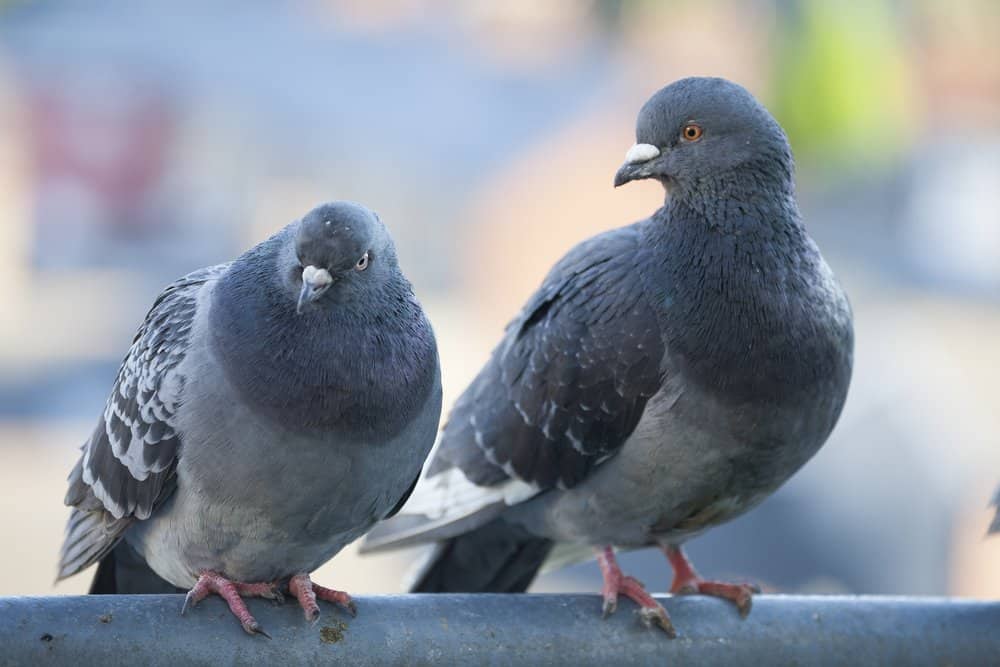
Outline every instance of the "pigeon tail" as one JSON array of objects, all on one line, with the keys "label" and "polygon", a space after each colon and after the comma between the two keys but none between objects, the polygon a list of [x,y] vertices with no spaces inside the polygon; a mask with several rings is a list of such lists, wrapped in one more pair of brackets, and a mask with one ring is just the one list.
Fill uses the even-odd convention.
[{"label": "pigeon tail", "polygon": [[522,528],[500,517],[467,533],[439,542],[427,562],[423,565],[409,591],[415,593],[448,593],[471,592],[520,593],[527,589],[551,550],[554,542],[530,534]]}]

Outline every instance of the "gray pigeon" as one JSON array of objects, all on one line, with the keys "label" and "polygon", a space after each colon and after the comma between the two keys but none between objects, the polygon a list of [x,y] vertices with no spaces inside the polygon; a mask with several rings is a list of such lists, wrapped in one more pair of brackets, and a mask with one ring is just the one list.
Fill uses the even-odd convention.
[{"label": "gray pigeon", "polygon": [[402,505],[415,483],[437,432],[441,407],[439,362],[433,331],[400,268],[387,230],[372,211],[351,202],[324,204],[232,262],[194,272],[167,287],[147,315],[120,370],[104,412],[70,476],[66,504],[73,506],[61,555],[60,580],[102,560],[92,592],[142,593],[189,588],[185,609],[213,592],[223,597],[248,633],[263,633],[240,596],[257,596],[278,600],[286,590],[296,597],[310,620],[318,617],[317,597],[354,610],[349,595],[313,584],[308,574]]},{"label": "gray pigeon", "polygon": [[718,78],[687,78],[661,89],[643,107],[638,118],[636,140],[614,180],[616,187],[637,179],[657,179],[667,191],[666,204],[649,218],[580,243],[560,260],[509,327],[489,361],[456,403],[415,494],[399,516],[373,529],[364,547],[369,551],[435,540],[436,547],[416,579],[412,591],[525,591],[555,543],[574,543],[595,550],[604,578],[604,612],[614,611],[620,593],[639,603],[641,619],[675,635],[667,613],[636,580],[621,573],[613,548],[661,547],[674,569],[673,593],[697,592],[731,599],[744,615],[750,610],[752,586],[703,581],[685,558],[680,546],[688,539],[757,505],[816,453],[835,425],[846,397],[852,366],[852,316],[846,297],[804,227],[795,199],[792,156],[785,134],[766,109],[742,87]]}]

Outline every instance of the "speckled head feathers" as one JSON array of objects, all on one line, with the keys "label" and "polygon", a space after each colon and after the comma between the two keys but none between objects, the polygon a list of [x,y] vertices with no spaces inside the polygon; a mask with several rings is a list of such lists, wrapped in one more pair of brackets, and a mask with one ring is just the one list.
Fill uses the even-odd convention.
[{"label": "speckled head feathers", "polygon": [[386,236],[383,225],[376,214],[364,206],[350,202],[332,202],[316,207],[302,218],[295,239],[296,254],[302,266],[314,266],[334,274],[353,269],[366,252],[373,250],[373,245]]},{"label": "speckled head feathers", "polygon": [[754,179],[774,180],[778,185],[790,184],[792,171],[791,153],[786,136],[771,114],[743,87],[721,78],[691,77],[674,82],[655,93],[639,111],[636,128],[636,140],[615,180],[616,185],[643,178],[655,178],[667,184],[671,182],[683,184],[705,179],[738,178],[752,170]]},{"label": "speckled head feathers", "polygon": [[[236,260],[213,291],[211,315],[214,349],[229,374],[230,381],[259,412],[308,428],[338,426],[342,431],[391,431],[405,424],[433,381],[436,364],[436,347],[432,331],[397,262],[390,235],[374,212],[358,204],[339,202],[321,205]],[[404,387],[417,387],[415,402],[398,395]],[[363,269],[357,261],[367,253],[369,258]],[[389,417],[386,410],[402,415]]]}]

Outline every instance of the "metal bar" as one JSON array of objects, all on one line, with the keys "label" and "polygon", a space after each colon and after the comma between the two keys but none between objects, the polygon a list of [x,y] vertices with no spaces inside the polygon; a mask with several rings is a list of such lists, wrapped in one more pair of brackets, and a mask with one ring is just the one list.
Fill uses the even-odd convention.
[{"label": "metal bar", "polygon": [[181,617],[181,596],[0,597],[0,665],[186,665],[347,663],[354,665],[660,665],[673,664],[774,666],[779,665],[1000,665],[1000,603],[936,598],[757,596],[748,619],[740,619],[731,604],[703,597],[666,597],[662,599],[680,634],[676,640],[640,625],[630,601],[622,600],[618,613],[602,621],[598,595],[427,595],[360,597],[355,620],[323,602],[323,616],[312,626],[293,602],[278,607],[261,600],[249,600],[249,607],[273,639],[245,635],[222,602],[212,597]]}]

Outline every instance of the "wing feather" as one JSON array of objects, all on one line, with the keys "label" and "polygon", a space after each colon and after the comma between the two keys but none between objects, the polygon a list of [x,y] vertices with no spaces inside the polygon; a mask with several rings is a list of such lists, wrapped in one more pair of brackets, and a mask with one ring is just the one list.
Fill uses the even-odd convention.
[{"label": "wing feather", "polygon": [[457,465],[476,484],[491,485],[512,478],[535,485],[540,489],[576,486],[596,465],[616,453],[634,429],[649,398],[662,386],[660,367],[665,350],[660,328],[641,276],[634,269],[643,250],[637,226],[607,232],[577,246],[553,268],[540,289],[511,324],[486,366],[457,402],[447,423],[430,474]]},{"label": "wing feather", "polygon": [[516,504],[552,488],[569,488],[581,482],[593,469],[616,454],[636,427],[648,401],[664,384],[660,368],[666,350],[644,277],[634,270],[644,250],[637,225],[602,234],[573,248],[554,268],[518,316],[509,325],[489,361],[457,401],[413,495],[397,517],[376,527],[363,545],[365,552],[449,537],[494,518],[504,507]]},{"label": "wing feather", "polygon": [[176,413],[181,408],[185,379],[178,368],[186,353],[197,306],[197,295],[203,285],[221,275],[229,265],[219,265],[197,271],[169,285],[157,298],[138,331],[117,375],[112,391],[96,428],[82,448],[81,457],[71,473],[65,503],[73,507],[60,559],[59,578],[68,577],[100,559],[117,544],[123,532],[133,521],[146,519],[173,492],[175,468],[182,442],[176,428]]}]

